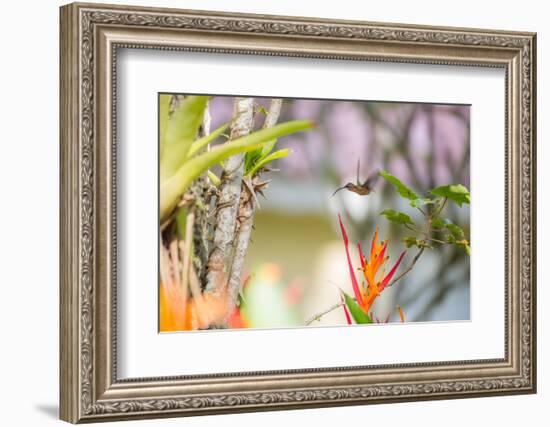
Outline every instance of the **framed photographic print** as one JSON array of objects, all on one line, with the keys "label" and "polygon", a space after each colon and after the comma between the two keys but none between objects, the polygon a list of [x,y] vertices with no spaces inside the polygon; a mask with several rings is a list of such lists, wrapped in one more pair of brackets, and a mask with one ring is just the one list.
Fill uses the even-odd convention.
[{"label": "framed photographic print", "polygon": [[60,350],[61,418],[72,423],[84,422],[526,393],[536,391],[536,332],[535,33],[450,28],[73,3],[61,8],[61,346]]}]

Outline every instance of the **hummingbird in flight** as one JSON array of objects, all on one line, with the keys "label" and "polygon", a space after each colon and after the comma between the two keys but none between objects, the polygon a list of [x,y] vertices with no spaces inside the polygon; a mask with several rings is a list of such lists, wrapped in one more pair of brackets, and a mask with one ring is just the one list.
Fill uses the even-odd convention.
[{"label": "hummingbird in flight", "polygon": [[373,186],[379,178],[379,171],[377,170],[372,173],[363,183],[360,183],[359,178],[360,163],[360,159],[358,159],[357,168],[357,174],[356,183],[349,182],[345,185],[339,188],[334,191],[333,196],[339,191],[345,189],[353,192],[357,194],[362,196],[370,194],[373,190]]}]

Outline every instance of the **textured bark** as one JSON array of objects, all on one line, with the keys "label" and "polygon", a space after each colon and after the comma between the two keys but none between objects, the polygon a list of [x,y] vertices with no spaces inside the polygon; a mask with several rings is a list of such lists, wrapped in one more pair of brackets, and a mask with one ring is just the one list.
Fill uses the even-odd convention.
[{"label": "textured bark", "polygon": [[[247,184],[243,183],[239,206],[238,217],[238,221],[239,225],[235,242],[234,255],[228,283],[229,301],[235,304],[241,289],[241,278],[246,255],[250,240],[253,227],[253,217],[255,206],[254,184],[253,183],[254,177],[250,177],[253,178]],[[282,99],[273,99],[271,103],[262,128],[267,128],[272,127],[276,124],[280,114],[282,103]]]},{"label": "textured bark", "polygon": [[270,106],[263,125],[263,128],[270,128],[276,125],[279,118],[282,105],[282,99],[275,98],[271,100]]},{"label": "textured bark", "polygon": [[[210,292],[220,292],[224,290],[229,276],[230,261],[232,257],[232,247],[235,239],[237,216],[240,201],[244,162],[244,153],[229,157],[225,162],[222,174],[219,195],[216,205],[216,223],[214,235],[214,244],[209,259],[205,291]],[[231,128],[230,140],[233,140],[249,134],[253,126],[253,98],[235,98],[233,121]]]},{"label": "textured bark", "polygon": [[[210,217],[210,212],[214,212],[216,199],[213,196],[212,190],[207,177],[203,175],[194,182],[191,189],[195,202],[194,208],[195,218],[193,237],[194,254],[192,258],[194,267],[200,282],[203,283],[206,281],[207,267],[212,244],[212,237],[214,233],[214,224]],[[209,108],[209,103],[207,103],[204,113],[202,124],[199,131],[201,137],[210,135],[211,119]],[[209,150],[210,146],[206,148]]]},{"label": "textured bark", "polygon": [[179,241],[179,247],[183,264],[182,267],[182,271],[181,284],[185,301],[187,297],[188,291],[189,276],[189,272],[191,268],[193,233],[195,218],[194,213],[189,213],[186,220],[185,241]]}]

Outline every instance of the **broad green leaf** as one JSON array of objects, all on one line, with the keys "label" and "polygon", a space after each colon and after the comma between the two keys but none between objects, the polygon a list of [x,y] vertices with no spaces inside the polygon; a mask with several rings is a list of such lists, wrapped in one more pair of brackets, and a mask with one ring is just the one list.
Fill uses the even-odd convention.
[{"label": "broad green leaf", "polygon": [[245,173],[247,175],[252,168],[261,158],[261,148],[250,152],[247,152],[245,156],[245,163],[244,167]]},{"label": "broad green leaf", "polygon": [[209,98],[206,96],[188,96],[182,102],[171,114],[166,125],[164,140],[161,144],[163,148],[160,161],[160,172],[161,180],[170,177],[181,167],[185,160],[188,152],[197,135],[198,130],[201,124],[206,106]]},{"label": "broad green leaf", "polygon": [[432,222],[432,227],[440,229],[447,229],[456,238],[460,238],[464,237],[464,232],[462,228],[454,223],[448,219],[444,218],[435,218]]},{"label": "broad green leaf", "polygon": [[268,142],[261,147],[263,148],[247,153],[245,157],[245,172],[247,175],[251,175],[250,172],[253,167],[261,160],[270,154],[277,142],[277,139],[272,139],[274,140]]},{"label": "broad green leaf", "polygon": [[407,236],[402,239],[407,248],[409,248],[413,246],[417,246],[418,242],[418,239],[415,237],[411,236]]},{"label": "broad green leaf", "polygon": [[263,167],[274,160],[282,158],[287,157],[289,153],[289,149],[285,148],[272,153],[262,159],[252,167],[252,169],[248,172],[247,176],[252,176],[256,173]]},{"label": "broad green leaf", "polygon": [[410,206],[414,208],[418,208],[429,204],[433,204],[436,202],[435,201],[429,198],[420,198],[416,199],[410,200]]},{"label": "broad green leaf", "polygon": [[446,228],[446,225],[449,220],[443,218],[437,217],[432,220],[432,226],[435,228]]},{"label": "broad green leaf", "polygon": [[462,228],[452,223],[448,223],[446,227],[456,238],[460,238],[464,236],[464,232]]},{"label": "broad green leaf", "polygon": [[369,315],[363,311],[363,310],[355,300],[349,295],[345,292],[341,291],[344,297],[345,303],[349,310],[352,317],[357,324],[369,324],[373,323]]},{"label": "broad green leaf", "polygon": [[384,209],[380,214],[384,216],[390,221],[399,224],[409,224],[413,225],[415,224],[413,220],[407,214],[391,209]]},{"label": "broad green leaf", "polygon": [[224,131],[228,128],[229,124],[225,124],[215,130],[208,135],[193,142],[187,154],[187,158],[191,157],[212,142],[219,136],[223,134]]},{"label": "broad green leaf", "polygon": [[270,141],[263,146],[261,150],[261,156],[262,158],[268,155],[274,148],[277,142],[277,139],[273,139],[275,140]]},{"label": "broad green leaf", "polygon": [[415,192],[396,177],[384,170],[379,172],[380,175],[392,184],[393,184],[399,194],[403,197],[409,200],[413,201],[419,199],[419,196]]},{"label": "broad green leaf", "polygon": [[447,185],[438,187],[430,191],[431,194],[441,197],[445,197],[455,202],[459,206],[465,203],[470,205],[470,194],[467,188],[460,184],[455,185]]},{"label": "broad green leaf", "polygon": [[465,250],[465,251],[469,256],[471,253],[471,249],[468,240],[464,239],[459,240],[452,235],[448,235],[447,237],[446,235],[447,242],[455,245],[460,247]]},{"label": "broad green leaf", "polygon": [[165,94],[160,94],[159,97],[159,145],[161,156],[162,157],[165,141],[166,130],[168,122],[169,116],[169,110],[171,95]]},{"label": "broad green leaf", "polygon": [[409,248],[413,246],[415,246],[419,248],[431,248],[433,247],[424,240],[420,239],[419,239],[413,236],[407,236],[402,239],[407,248]]},{"label": "broad green leaf", "polygon": [[198,155],[188,160],[179,168],[175,174],[164,180],[161,177],[160,192],[160,217],[162,221],[175,206],[178,200],[188,189],[194,180],[206,172],[209,168],[235,154],[246,152],[260,148],[263,144],[274,139],[293,133],[309,129],[313,127],[313,123],[310,121],[292,121],[280,124],[271,128],[259,130],[248,135],[237,139],[217,146],[209,151]]}]

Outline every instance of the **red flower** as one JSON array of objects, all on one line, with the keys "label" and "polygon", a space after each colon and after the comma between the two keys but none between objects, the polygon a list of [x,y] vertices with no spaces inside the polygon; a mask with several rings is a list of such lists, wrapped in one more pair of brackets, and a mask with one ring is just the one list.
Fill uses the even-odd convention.
[{"label": "red flower", "polygon": [[354,294],[358,304],[364,312],[368,314],[373,303],[390,282],[403,258],[406,252],[402,252],[397,261],[386,275],[383,269],[379,275],[380,270],[389,259],[389,255],[386,255],[388,245],[388,241],[378,241],[379,235],[379,231],[377,226],[371,245],[370,254],[367,262],[359,244],[358,245],[361,267],[366,283],[362,282],[360,287],[356,278],[349,251],[349,240],[340,215],[339,216],[339,221],[345,247],[350,275]]}]

